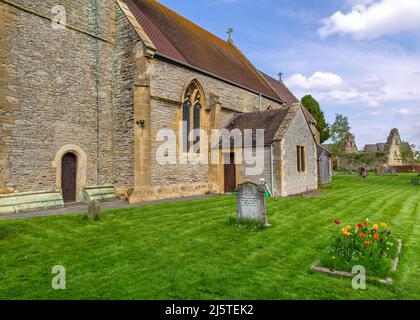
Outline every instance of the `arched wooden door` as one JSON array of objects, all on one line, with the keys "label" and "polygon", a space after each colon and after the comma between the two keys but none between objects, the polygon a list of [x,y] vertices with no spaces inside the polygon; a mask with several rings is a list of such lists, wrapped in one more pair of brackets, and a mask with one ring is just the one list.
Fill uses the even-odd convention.
[{"label": "arched wooden door", "polygon": [[64,202],[76,202],[76,188],[77,160],[75,154],[71,153],[68,153],[63,156],[62,161],[62,176],[61,183],[63,198]]}]

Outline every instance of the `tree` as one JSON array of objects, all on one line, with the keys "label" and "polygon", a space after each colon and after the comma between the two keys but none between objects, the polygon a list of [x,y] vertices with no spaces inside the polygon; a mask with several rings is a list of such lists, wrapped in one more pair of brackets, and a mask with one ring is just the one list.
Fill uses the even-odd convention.
[{"label": "tree", "polygon": [[413,163],[415,159],[414,160],[415,153],[414,155],[415,145],[409,145],[408,143],[404,143],[400,145],[400,147],[401,157],[404,164],[413,164]]},{"label": "tree", "polygon": [[319,103],[310,95],[305,95],[301,100],[302,105],[310,112],[317,122],[316,128],[320,134],[320,142],[322,143],[330,138],[330,129],[329,125],[326,121],[324,113],[321,109]]},{"label": "tree", "polygon": [[349,124],[348,117],[336,113],[336,117],[335,121],[331,127],[330,133],[331,135],[331,139],[333,143],[333,146],[331,151],[335,154],[337,154],[341,148],[342,144],[344,141],[347,134],[350,130],[351,128]]},{"label": "tree", "polygon": [[420,151],[414,151],[414,159],[415,163],[416,163],[420,164]]},{"label": "tree", "polygon": [[351,128],[349,124],[348,118],[349,117],[338,114],[336,114],[336,118],[335,121],[331,127],[331,138],[333,142],[333,143],[338,144],[342,143],[344,140],[347,133],[350,132]]},{"label": "tree", "polygon": [[404,164],[411,165],[413,166],[413,172],[415,171],[415,167],[414,166],[419,162],[420,158],[420,151],[416,151],[416,146],[413,144],[411,145],[407,143],[403,143],[400,147],[401,154],[401,158],[402,158]]}]

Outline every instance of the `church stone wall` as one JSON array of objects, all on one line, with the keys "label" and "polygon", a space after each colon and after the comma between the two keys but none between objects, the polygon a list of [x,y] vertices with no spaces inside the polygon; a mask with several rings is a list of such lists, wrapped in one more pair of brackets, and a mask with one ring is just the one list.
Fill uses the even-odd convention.
[{"label": "church stone wall", "polygon": [[[151,91],[151,95],[172,100],[181,102],[181,98],[185,87],[192,78],[197,78],[203,88],[208,104],[209,102],[210,93],[219,96],[222,108],[231,110],[237,112],[252,112],[258,110],[259,106],[259,95],[229,84],[222,81],[187,69],[158,59],[152,69]],[[280,108],[281,105],[263,97],[261,102],[262,110],[266,110],[269,105],[275,108]]]},{"label": "church stone wall", "polygon": [[[112,183],[112,107],[112,97],[113,41],[115,30],[115,2],[111,0],[99,1],[100,35],[103,39],[98,41],[92,36],[83,32],[92,34],[96,13],[94,2],[71,0],[59,2],[65,7],[67,15],[67,24],[77,26],[78,30],[68,28],[64,30],[56,30],[52,28],[50,18],[54,17],[50,10],[56,1],[36,0],[9,0],[17,6],[0,2],[0,15],[7,18],[7,24],[0,18],[0,31],[2,37],[1,71],[6,70],[7,76],[1,79],[1,93],[2,99],[0,107],[2,138],[0,165],[6,165],[0,188],[9,192],[56,190],[56,170],[52,165],[56,152],[64,145],[78,145],[87,155],[87,171],[86,184],[91,185]],[[99,180],[96,174],[97,154],[97,101],[99,106]],[[96,71],[99,70],[99,95],[96,94]],[[96,64],[96,47],[99,47],[99,64]]]},{"label": "church stone wall", "polygon": [[[210,98],[213,95],[218,96],[222,107],[222,126],[227,125],[232,116],[236,113],[243,112],[251,112],[259,109],[260,101],[259,95],[253,93],[218,80],[161,60],[157,58],[154,62],[152,68],[151,85],[150,90],[152,99],[151,106],[151,129],[152,133],[151,152],[151,182],[152,186],[159,185],[182,185],[207,183],[209,179],[209,165],[167,165],[163,166],[156,162],[156,151],[163,142],[156,141],[156,135],[159,129],[166,128],[173,129],[178,135],[178,132],[181,110],[180,111],[182,95],[186,87],[191,80],[196,78],[202,86],[204,93],[207,107],[212,108]],[[280,109],[281,105],[263,97],[261,101],[262,110],[265,110],[269,106]],[[207,128],[208,130],[212,128],[208,122]],[[221,180],[219,185],[224,184]],[[209,112],[203,110],[206,114]]]},{"label": "church stone wall", "polygon": [[[282,140],[282,165],[281,173],[282,177],[281,187],[282,196],[287,196],[307,192],[318,188],[317,159],[316,145],[311,132],[306,122],[302,111],[299,111],[291,123],[290,126]],[[306,158],[306,172],[302,173],[297,173],[297,146],[305,146]]]},{"label": "church stone wall", "polygon": [[[262,173],[259,175],[250,175],[246,173],[247,168],[254,168],[254,165],[250,166],[245,164],[240,166],[240,171],[239,178],[237,182],[238,184],[246,181],[250,181],[258,184],[262,183],[260,179],[264,178],[271,192],[272,187],[271,160],[271,146],[264,146],[264,164]],[[255,147],[253,153],[255,156]],[[276,191],[274,186],[274,192]],[[273,174],[274,176],[274,170]],[[274,150],[273,153],[274,155]],[[274,165],[273,168],[274,169]]]},{"label": "church stone wall", "polygon": [[134,183],[134,95],[133,91],[134,75],[134,60],[135,44],[139,39],[138,35],[131,26],[122,11],[118,8],[116,18],[116,37],[115,44],[113,93],[113,148],[112,152],[114,165],[113,177],[114,175],[113,183],[116,187],[123,188],[132,188]]}]

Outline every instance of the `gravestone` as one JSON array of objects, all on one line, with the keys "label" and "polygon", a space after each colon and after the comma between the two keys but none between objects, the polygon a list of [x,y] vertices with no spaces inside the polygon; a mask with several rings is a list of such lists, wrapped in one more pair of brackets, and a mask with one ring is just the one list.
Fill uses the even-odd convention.
[{"label": "gravestone", "polygon": [[420,185],[420,181],[419,183],[420,180],[418,179],[412,179],[411,182],[413,185],[418,185],[416,186]]},{"label": "gravestone", "polygon": [[358,177],[361,178],[366,178],[368,175],[368,171],[366,167],[362,167],[358,168]]},{"label": "gravestone", "polygon": [[265,195],[266,189],[264,185],[258,185],[252,182],[245,182],[239,185],[238,185],[236,190],[237,194],[237,220],[252,220],[258,222],[260,222],[266,226],[270,226],[267,221],[266,210],[266,200]]},{"label": "gravestone", "polygon": [[88,213],[87,214],[87,218],[92,221],[94,221],[98,219],[100,215],[100,205],[98,201],[96,200],[94,200],[89,203]]},{"label": "gravestone", "polygon": [[393,176],[397,176],[398,174],[398,172],[396,168],[392,167],[391,170],[391,172]]},{"label": "gravestone", "polygon": [[384,166],[378,166],[378,167],[377,171],[379,176],[384,176],[385,174],[385,170]]}]

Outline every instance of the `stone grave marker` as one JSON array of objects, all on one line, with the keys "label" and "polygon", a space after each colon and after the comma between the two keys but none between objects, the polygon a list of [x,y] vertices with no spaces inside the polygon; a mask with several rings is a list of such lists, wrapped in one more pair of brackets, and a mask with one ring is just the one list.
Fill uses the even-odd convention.
[{"label": "stone grave marker", "polygon": [[266,226],[270,226],[268,223],[266,213],[266,200],[265,195],[266,189],[264,185],[258,185],[252,182],[245,182],[239,185],[238,185],[236,190],[237,194],[237,220],[252,220],[263,223]]},{"label": "stone grave marker", "polygon": [[100,215],[100,205],[98,201],[96,200],[94,200],[89,203],[88,213],[87,214],[87,218],[92,221],[94,221],[98,219]]},{"label": "stone grave marker", "polygon": [[368,174],[368,171],[366,167],[362,167],[358,168],[358,177],[361,178],[367,178]]},{"label": "stone grave marker", "polygon": [[379,165],[377,171],[379,176],[384,176],[385,174],[385,170],[384,166],[381,165],[380,167]]},{"label": "stone grave marker", "polygon": [[396,168],[392,167],[391,170],[391,172],[393,176],[397,176],[398,174],[398,172]]},{"label": "stone grave marker", "polygon": [[411,183],[414,185],[418,185],[416,186],[420,185],[420,180],[417,178],[413,179],[412,178]]}]

